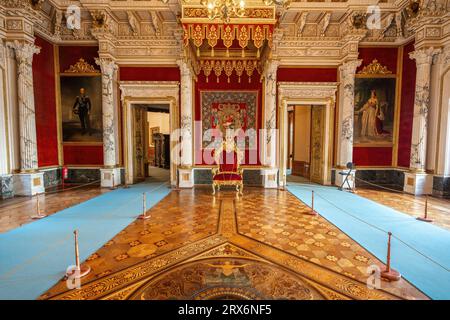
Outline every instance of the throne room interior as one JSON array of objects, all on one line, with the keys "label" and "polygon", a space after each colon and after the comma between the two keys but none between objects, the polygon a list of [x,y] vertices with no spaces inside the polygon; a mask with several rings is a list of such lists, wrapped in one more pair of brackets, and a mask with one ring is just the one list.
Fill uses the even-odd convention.
[{"label": "throne room interior", "polygon": [[256,300],[450,300],[450,0],[232,0],[118,0],[0,0],[0,300],[218,300],[223,299]]}]

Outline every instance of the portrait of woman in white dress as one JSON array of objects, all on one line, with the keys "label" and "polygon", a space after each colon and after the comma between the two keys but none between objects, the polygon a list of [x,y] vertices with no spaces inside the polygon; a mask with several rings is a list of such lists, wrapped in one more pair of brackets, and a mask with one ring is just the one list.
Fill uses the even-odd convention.
[{"label": "portrait of woman in white dress", "polygon": [[393,122],[395,105],[395,79],[357,79],[355,89],[355,113],[354,142],[357,144],[369,144],[392,143]]}]

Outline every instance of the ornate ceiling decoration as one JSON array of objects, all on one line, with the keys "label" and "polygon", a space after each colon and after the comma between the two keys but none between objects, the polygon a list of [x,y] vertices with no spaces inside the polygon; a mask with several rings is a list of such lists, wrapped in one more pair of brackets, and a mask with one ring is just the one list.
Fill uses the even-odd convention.
[{"label": "ornate ceiling decoration", "polygon": [[[207,18],[210,20],[215,20],[224,23],[230,23],[232,19],[247,18],[269,18],[274,16],[275,9],[275,5],[287,6],[291,0],[259,0],[262,2],[247,0],[199,0],[200,6],[196,5],[190,6],[185,5],[195,1],[191,0],[183,0],[183,14],[185,17],[198,18]],[[259,8],[255,7],[255,3],[258,4]]]},{"label": "ornate ceiling decoration", "polygon": [[271,48],[273,43],[273,25],[247,25],[243,24],[239,25],[219,24],[183,24],[183,41],[185,46],[188,46],[191,41],[197,49],[197,56],[200,57],[200,48],[203,44],[205,40],[211,48],[211,55],[214,56],[214,49],[218,44],[220,39],[226,49],[226,55],[229,56],[229,51],[236,39],[240,48],[242,48],[242,57],[244,57],[245,53],[244,49],[248,47],[250,40],[257,51],[257,57],[259,58],[261,49],[267,40],[268,47]]},{"label": "ornate ceiling decoration", "polygon": [[[253,6],[251,7],[245,7],[239,15],[235,15],[231,14],[229,17],[228,23],[249,23],[248,18],[252,19],[251,23],[269,23],[274,24],[276,21],[276,10],[275,6],[267,6],[263,5],[258,7]],[[182,5],[182,22],[212,23],[211,18],[208,9],[202,6],[194,5]],[[223,23],[224,21],[219,18],[214,21],[216,23]]]},{"label": "ornate ceiling decoration", "polygon": [[217,83],[223,71],[227,77],[227,81],[230,82],[230,77],[232,76],[233,72],[237,75],[239,84],[241,82],[241,78],[244,73],[248,76],[249,83],[251,82],[251,78],[256,70],[261,75],[260,65],[256,59],[250,59],[246,60],[201,60],[199,64],[199,70],[196,70],[197,76],[202,70],[206,78],[206,82],[209,82],[209,76],[213,73],[215,74]]}]

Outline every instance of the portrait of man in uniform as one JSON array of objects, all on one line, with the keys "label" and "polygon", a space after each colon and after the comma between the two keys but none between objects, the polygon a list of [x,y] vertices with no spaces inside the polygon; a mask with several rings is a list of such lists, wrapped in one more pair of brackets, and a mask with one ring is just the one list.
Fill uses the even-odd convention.
[{"label": "portrait of man in uniform", "polygon": [[101,77],[97,76],[61,76],[61,109],[63,138],[63,142],[93,142],[98,143],[102,142],[102,127],[101,94],[102,90],[101,85]]},{"label": "portrait of man in uniform", "polygon": [[90,121],[89,119],[91,108],[91,103],[90,99],[88,95],[86,95],[86,91],[85,88],[80,88],[80,95],[76,96],[75,103],[73,107],[73,113],[77,115],[78,115],[80,121],[82,132],[83,135],[87,133],[91,135]]}]

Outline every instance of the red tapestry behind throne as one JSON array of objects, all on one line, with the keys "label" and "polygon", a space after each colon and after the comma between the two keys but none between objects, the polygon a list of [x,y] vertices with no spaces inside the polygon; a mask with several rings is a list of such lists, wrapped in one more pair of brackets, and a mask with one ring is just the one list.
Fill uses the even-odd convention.
[{"label": "red tapestry behind throne", "polygon": [[[211,147],[210,143],[215,141],[211,135],[218,136],[220,131],[224,136],[227,129],[231,129],[235,132],[240,129],[242,135],[249,132],[248,130],[253,129],[256,135],[258,114],[257,113],[258,91],[201,91],[202,133],[204,139],[202,144],[204,148]],[[250,139],[246,136],[245,141],[245,146],[238,146],[243,149],[251,149],[256,147],[256,140]]]}]

